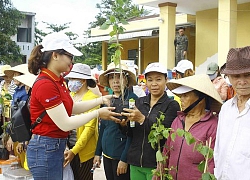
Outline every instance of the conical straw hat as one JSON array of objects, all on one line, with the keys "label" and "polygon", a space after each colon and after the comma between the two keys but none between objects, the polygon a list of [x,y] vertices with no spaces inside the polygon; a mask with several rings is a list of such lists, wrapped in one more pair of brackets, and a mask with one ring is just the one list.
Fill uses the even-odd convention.
[{"label": "conical straw hat", "polygon": [[[211,110],[219,112],[218,111],[220,110],[222,103],[221,97],[215,88],[208,75],[204,74],[198,74],[200,75],[195,75],[183,78],[177,80],[173,80],[167,83],[167,86],[170,91],[171,91],[181,86],[186,86],[201,92],[209,96],[213,99],[210,106],[211,108]],[[179,95],[177,94],[176,94],[177,96]]]},{"label": "conical straw hat", "polygon": [[14,77],[13,78],[27,86],[32,87],[37,77],[37,76],[34,75],[34,74],[28,73],[30,74],[26,74]]},{"label": "conical straw hat", "polygon": [[[104,86],[109,87],[108,76],[106,75],[114,73],[119,73],[119,65],[115,66],[115,64],[113,62],[109,64],[107,70],[101,74],[100,73],[99,80],[100,84]],[[134,73],[130,71],[128,67],[125,63],[121,63],[121,67],[122,71],[128,73],[128,84],[131,86],[136,85],[136,77]]]}]

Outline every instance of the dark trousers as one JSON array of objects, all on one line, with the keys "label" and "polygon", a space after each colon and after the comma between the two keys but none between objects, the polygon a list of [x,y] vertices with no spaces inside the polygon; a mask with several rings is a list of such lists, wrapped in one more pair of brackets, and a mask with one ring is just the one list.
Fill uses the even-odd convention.
[{"label": "dark trousers", "polygon": [[105,173],[107,180],[130,180],[130,169],[129,164],[127,168],[127,173],[125,174],[119,174],[121,175],[117,176],[117,168],[119,161],[120,160],[116,160],[108,158],[107,159],[104,155],[103,157],[104,167]]},{"label": "dark trousers", "polygon": [[93,166],[93,159],[95,158],[92,158],[85,162],[81,163],[80,164],[80,159],[78,154],[76,155],[75,156],[71,162],[71,167],[73,171],[74,177],[75,180],[93,180],[93,173],[90,172],[92,171],[90,171]]}]

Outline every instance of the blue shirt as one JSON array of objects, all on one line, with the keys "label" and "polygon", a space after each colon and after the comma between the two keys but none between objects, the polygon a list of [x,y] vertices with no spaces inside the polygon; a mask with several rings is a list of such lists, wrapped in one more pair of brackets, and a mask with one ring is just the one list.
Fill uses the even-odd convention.
[{"label": "blue shirt", "polygon": [[15,91],[13,95],[13,98],[12,105],[14,105],[14,102],[21,101],[26,101],[28,98],[28,94],[26,92],[25,87],[24,85],[20,87],[18,86],[15,90]]}]

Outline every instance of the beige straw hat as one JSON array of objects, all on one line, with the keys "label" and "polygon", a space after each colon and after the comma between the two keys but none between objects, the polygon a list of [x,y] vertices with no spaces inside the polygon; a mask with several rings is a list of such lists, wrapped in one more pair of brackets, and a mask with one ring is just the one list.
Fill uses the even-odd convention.
[{"label": "beige straw hat", "polygon": [[5,70],[4,73],[5,74],[8,76],[10,76],[14,74],[14,72],[18,72],[24,74],[28,74],[29,73],[28,68],[28,64],[22,64],[15,66],[10,68],[10,69]]},{"label": "beige straw hat", "polygon": [[[108,74],[117,73],[119,73],[119,63],[116,67],[113,62],[109,64],[106,71],[101,74],[100,73],[99,80],[100,84],[104,86],[109,87],[108,76]],[[128,84],[131,86],[136,85],[136,77],[134,73],[130,71],[128,67],[125,63],[121,63],[121,67],[122,71],[128,74]]]},{"label": "beige straw hat", "polygon": [[21,76],[12,77],[23,84],[32,88],[33,85],[37,77],[37,76],[34,75],[34,74],[28,73],[30,74],[19,75]]},{"label": "beige straw hat", "polygon": [[[212,111],[216,111],[218,112],[220,110],[222,103],[221,97],[215,88],[208,75],[204,74],[198,74],[200,75],[195,75],[183,78],[177,80],[173,80],[167,83],[167,86],[170,91],[171,91],[181,86],[185,86],[196,90],[201,92],[211,97],[212,99],[211,105],[210,106]],[[177,94],[176,94],[177,96],[179,95]]]},{"label": "beige straw hat", "polygon": [[0,76],[2,77],[7,75],[3,72],[6,70],[12,69],[11,68],[11,66],[9,65],[4,65],[1,67]]}]

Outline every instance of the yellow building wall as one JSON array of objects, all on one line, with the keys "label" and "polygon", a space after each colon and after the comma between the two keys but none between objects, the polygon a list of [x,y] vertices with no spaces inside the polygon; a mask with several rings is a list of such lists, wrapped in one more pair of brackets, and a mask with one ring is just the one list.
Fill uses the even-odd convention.
[{"label": "yellow building wall", "polygon": [[155,62],[159,62],[159,38],[157,37],[158,38],[154,38],[144,39],[143,47],[142,49],[143,55],[142,66],[142,70],[144,70],[147,66],[150,63]]},{"label": "yellow building wall", "polygon": [[201,64],[209,57],[210,57],[218,52],[218,9],[209,9],[211,10],[200,11],[196,13],[196,38],[195,43],[196,41],[195,50],[195,66],[199,66]]},{"label": "yellow building wall", "polygon": [[123,49],[120,51],[122,52],[121,57],[122,60],[128,60],[128,50],[137,49],[138,51],[138,40],[131,40],[127,41],[121,41],[120,44],[122,44]]},{"label": "yellow building wall", "polygon": [[[159,60],[159,41],[158,36],[157,38],[141,39],[141,50],[142,54],[141,59],[141,70],[143,71],[149,63],[154,62],[158,62]],[[127,41],[123,41],[119,42],[121,43],[123,48],[122,50],[121,59],[127,60],[128,58],[128,50],[137,49],[138,51],[139,41],[137,40],[131,40]]]},{"label": "yellow building wall", "polygon": [[246,3],[244,4],[239,4],[238,7],[237,22],[238,20],[237,27],[237,42],[236,40],[237,47],[249,46],[250,44],[250,36],[249,32],[250,22],[250,3]]},{"label": "yellow building wall", "polygon": [[[217,9],[213,9],[202,11],[200,11],[196,13],[196,42],[195,53],[196,51],[195,60],[195,66],[198,66],[203,63],[207,58],[212,56],[218,52],[218,9],[216,8]],[[249,33],[250,21],[250,3],[246,3],[242,4],[238,4],[237,19],[237,33],[236,46],[238,47],[249,46],[250,44],[250,37]]]}]

